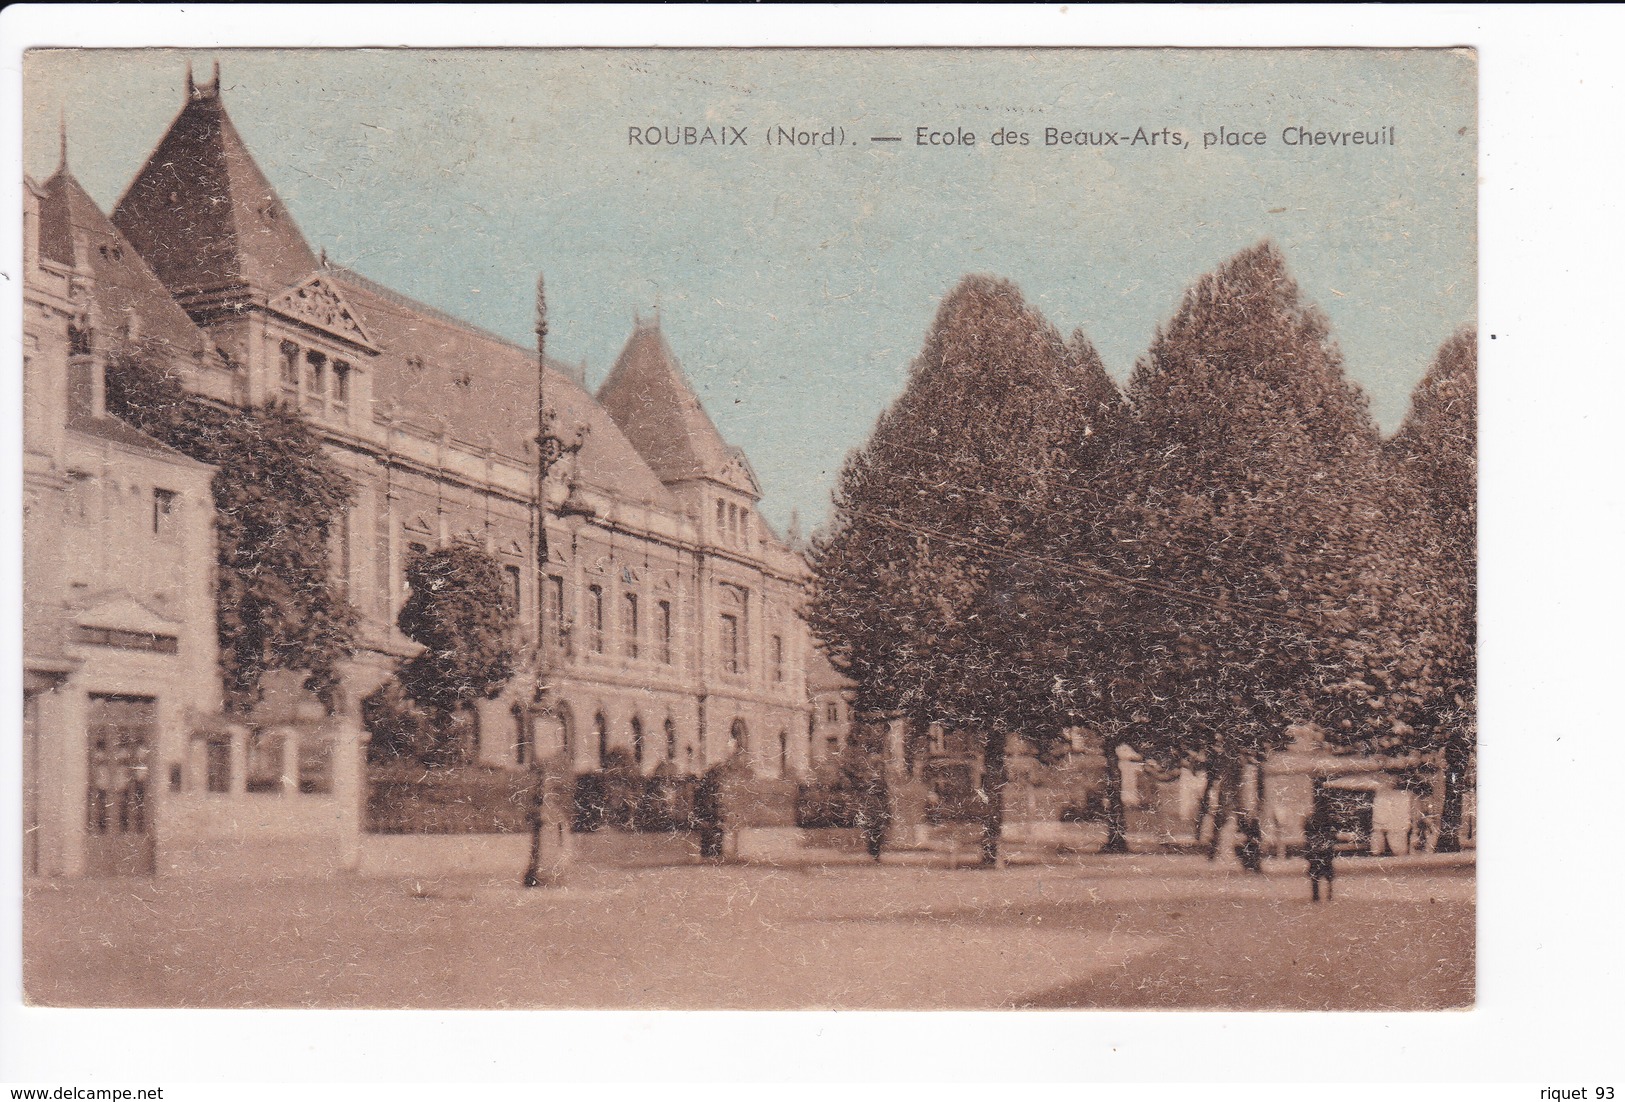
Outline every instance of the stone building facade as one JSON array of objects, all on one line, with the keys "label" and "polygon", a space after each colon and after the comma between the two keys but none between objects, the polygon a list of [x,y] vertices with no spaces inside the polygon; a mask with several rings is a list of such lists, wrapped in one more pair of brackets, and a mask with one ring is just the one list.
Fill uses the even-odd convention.
[{"label": "stone building facade", "polygon": [[[406,596],[405,565],[411,551],[466,539],[488,550],[501,565],[520,611],[522,670],[497,699],[479,703],[477,755],[483,763],[521,769],[548,758],[567,771],[590,771],[619,748],[649,772],[665,761],[681,772],[697,771],[738,753],[759,776],[797,775],[808,769],[806,666],[812,643],[800,613],[809,569],[756,512],[761,489],[744,455],[724,441],[695,396],[658,322],[638,322],[612,372],[595,396],[573,369],[523,347],[390,290],[313,252],[226,113],[217,74],[210,85],[189,84],[183,107],[107,220],[80,191],[84,219],[99,218],[155,300],[123,313],[160,315],[177,334],[172,361],[193,392],[230,406],[290,403],[303,412],[355,488],[355,503],[332,536],[337,580],[361,615],[361,649],[347,668],[332,729],[350,742],[333,752],[347,763],[361,759],[360,704],[415,647],[394,624]],[[37,306],[40,355],[65,363],[66,320],[77,310],[63,289],[42,289]],[[579,446],[539,485],[537,441],[542,417]],[[206,579],[212,555],[190,544],[176,552],[177,567]],[[88,309],[105,313],[113,284],[95,277],[81,281]],[[312,703],[294,691],[276,707],[289,722],[313,722]],[[30,654],[46,669],[49,633],[30,622]],[[205,517],[207,471],[199,469],[185,499]],[[30,487],[62,477],[30,458]],[[219,709],[218,677],[196,706]],[[48,400],[30,391],[30,417],[45,417]],[[29,540],[55,539],[30,514]]]}]

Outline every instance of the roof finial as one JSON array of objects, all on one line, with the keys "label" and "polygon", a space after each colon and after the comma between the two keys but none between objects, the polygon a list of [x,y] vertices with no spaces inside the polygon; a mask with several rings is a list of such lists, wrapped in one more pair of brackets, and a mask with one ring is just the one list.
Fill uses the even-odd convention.
[{"label": "roof finial", "polygon": [[57,171],[61,174],[66,174],[68,170],[68,142],[67,129],[64,106],[59,117],[59,163]]},{"label": "roof finial", "polygon": [[192,61],[188,59],[185,66],[186,84],[186,98],[189,100],[196,98],[197,92],[195,82]]},{"label": "roof finial", "polygon": [[324,244],[319,250],[319,267],[325,270],[328,266],[328,259]]},{"label": "roof finial", "polygon": [[215,97],[219,97],[221,77],[220,63],[218,59],[215,59],[212,64],[212,92]]},{"label": "roof finial", "polygon": [[546,360],[545,353],[546,339],[549,332],[544,273],[538,272],[536,283],[535,302],[535,318],[534,329],[539,363],[545,366]]}]

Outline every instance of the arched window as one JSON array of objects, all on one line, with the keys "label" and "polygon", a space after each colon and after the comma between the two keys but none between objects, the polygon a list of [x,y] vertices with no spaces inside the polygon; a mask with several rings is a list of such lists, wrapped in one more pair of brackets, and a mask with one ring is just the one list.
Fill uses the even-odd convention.
[{"label": "arched window", "polygon": [[600,769],[606,768],[609,750],[608,729],[606,720],[601,712],[595,715],[594,724],[598,754],[598,764]]},{"label": "arched window", "polygon": [[781,729],[778,735],[779,771],[780,776],[788,775],[789,770],[789,739],[787,730]]},{"label": "arched window", "polygon": [[729,748],[730,754],[743,753],[748,751],[748,731],[743,719],[735,719],[731,725],[729,739]]},{"label": "arched window", "polygon": [[645,755],[644,729],[640,718],[634,717],[630,724],[633,755],[635,763],[640,766],[643,764]]},{"label": "arched window", "polygon": [[667,761],[675,764],[677,756],[677,736],[675,723],[668,717],[664,723],[665,747],[665,755]]}]

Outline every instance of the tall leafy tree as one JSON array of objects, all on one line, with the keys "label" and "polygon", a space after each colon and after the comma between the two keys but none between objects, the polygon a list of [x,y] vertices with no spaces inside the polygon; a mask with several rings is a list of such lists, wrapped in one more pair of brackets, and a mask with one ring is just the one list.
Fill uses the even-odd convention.
[{"label": "tall leafy tree", "polygon": [[350,483],[327,456],[319,438],[296,411],[279,405],[248,409],[222,407],[186,393],[162,349],[136,343],[114,352],[107,365],[108,410],[182,453],[217,468],[212,482],[217,552],[217,622],[225,699],[229,709],[246,713],[260,700],[264,673],[276,669],[304,671],[307,687],[329,706],[336,704],[340,664],[353,654],[357,615],[336,579],[330,536],[354,496]]},{"label": "tall leafy tree", "polygon": [[1192,285],[1175,317],[1158,334],[1130,381],[1113,480],[1114,500],[1106,535],[1078,550],[1118,580],[1117,647],[1109,650],[1110,714],[1134,730],[1133,743],[1153,760],[1205,770],[1217,800],[1216,824],[1241,806],[1243,773],[1282,746],[1293,723],[1313,721],[1340,732],[1352,749],[1382,749],[1370,731],[1403,728],[1416,703],[1407,695],[1366,692],[1366,676],[1402,663],[1426,611],[1417,591],[1421,562],[1387,512],[1379,438],[1362,394],[1346,380],[1324,316],[1303,300],[1277,248],[1267,242],[1243,251]]},{"label": "tall leafy tree", "polygon": [[1401,477],[1395,481],[1401,488],[1416,487],[1439,531],[1441,572],[1446,583],[1434,594],[1441,618],[1453,631],[1451,645],[1445,648],[1438,689],[1428,695],[1429,705],[1414,742],[1420,749],[1437,751],[1443,759],[1444,788],[1437,848],[1443,851],[1459,850],[1461,821],[1468,773],[1476,743],[1476,602],[1477,338],[1474,330],[1466,329],[1447,339],[1414,394],[1406,420],[1388,445],[1388,453]]},{"label": "tall leafy tree", "polygon": [[1049,579],[1031,566],[1042,553],[1037,520],[1051,509],[1070,435],[1083,431],[1100,392],[1079,348],[1073,351],[1006,280],[969,276],[945,297],[903,393],[880,419],[866,446],[847,460],[836,492],[834,524],[813,548],[817,578],[810,619],[836,666],[856,683],[855,704],[861,717],[874,723],[897,717],[975,732],[982,752],[983,863],[998,862],[1010,741],[1017,736],[1042,745],[1058,738],[1070,716],[1056,685],[1065,656],[1049,646],[1043,623]]},{"label": "tall leafy tree", "polygon": [[401,631],[424,648],[416,655],[401,662],[396,676],[405,695],[427,715],[431,729],[440,736],[436,757],[457,760],[467,756],[469,748],[457,732],[475,700],[494,698],[515,673],[517,611],[506,588],[500,564],[484,549],[466,542],[415,552],[406,561],[406,577],[411,591],[396,620]]}]

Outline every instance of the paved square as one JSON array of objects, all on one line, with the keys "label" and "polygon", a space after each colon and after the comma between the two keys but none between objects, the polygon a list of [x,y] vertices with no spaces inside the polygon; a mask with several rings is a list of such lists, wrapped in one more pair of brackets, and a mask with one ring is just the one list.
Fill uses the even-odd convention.
[{"label": "paved square", "polygon": [[52,1005],[204,1007],[1000,1008],[1433,1009],[1471,1005],[1474,987],[1474,880],[1471,866],[1435,867],[1375,860],[1343,862],[1333,904],[1311,905],[1299,862],[1272,862],[1267,876],[1250,876],[1188,856],[1091,857],[992,872],[909,863],[618,869],[577,867],[569,887],[531,891],[474,881],[427,884],[367,880],[31,882],[24,892],[25,983],[30,1001]]}]

